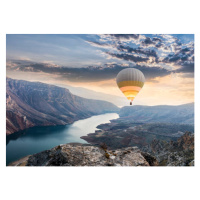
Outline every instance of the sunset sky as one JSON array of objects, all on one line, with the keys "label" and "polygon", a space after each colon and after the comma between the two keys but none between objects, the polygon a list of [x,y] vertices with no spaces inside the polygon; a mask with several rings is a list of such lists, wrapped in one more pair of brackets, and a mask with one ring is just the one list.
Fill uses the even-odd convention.
[{"label": "sunset sky", "polygon": [[194,101],[194,35],[164,35],[130,34],[122,35],[108,34],[106,35],[7,35],[7,77],[24,80],[33,81],[37,81],[64,86],[65,85],[86,88],[91,90],[124,98],[124,104],[128,103],[126,99],[118,88],[115,79],[119,71],[128,67],[134,67],[140,70],[144,73],[146,80],[145,85],[136,98],[133,104],[150,105],[177,105],[192,102]]}]

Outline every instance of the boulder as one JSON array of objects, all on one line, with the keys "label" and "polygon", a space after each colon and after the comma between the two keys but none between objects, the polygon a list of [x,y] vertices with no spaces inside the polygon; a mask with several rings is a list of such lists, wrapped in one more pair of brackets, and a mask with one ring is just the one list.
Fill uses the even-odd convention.
[{"label": "boulder", "polygon": [[152,157],[148,154],[144,154],[136,147],[129,147],[121,149],[113,150],[109,150],[96,146],[89,145],[76,143],[66,144],[57,146],[49,150],[44,151],[27,157],[22,160],[22,159],[11,164],[11,166],[147,166],[154,165],[157,163],[156,159]]}]

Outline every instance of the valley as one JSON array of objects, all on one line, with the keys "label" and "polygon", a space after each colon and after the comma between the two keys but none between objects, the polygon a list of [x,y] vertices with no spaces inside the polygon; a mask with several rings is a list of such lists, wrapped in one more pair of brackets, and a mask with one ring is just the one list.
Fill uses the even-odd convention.
[{"label": "valley", "polygon": [[51,85],[38,82],[31,82],[7,78],[6,83],[6,134],[8,135],[18,131],[23,130],[30,127],[38,126],[42,126],[63,125],[70,124],[80,119],[84,119],[92,116],[107,113],[114,113],[119,111],[119,108],[113,104],[105,101],[88,99],[84,98],[74,95],[67,89]]},{"label": "valley", "polygon": [[[99,148],[103,148],[110,156],[112,151],[126,151],[125,148],[137,148],[143,158],[147,161],[147,165],[152,165],[167,166],[187,166],[194,165],[194,103],[186,104],[175,106],[164,105],[154,106],[144,106],[136,105],[119,108],[112,103],[100,100],[88,99],[74,95],[67,89],[38,82],[21,81],[7,78],[6,109],[7,159],[7,164],[25,156],[45,151],[57,145],[77,142],[86,143],[92,147],[88,149]],[[107,160],[106,165],[116,165],[112,162]]]}]

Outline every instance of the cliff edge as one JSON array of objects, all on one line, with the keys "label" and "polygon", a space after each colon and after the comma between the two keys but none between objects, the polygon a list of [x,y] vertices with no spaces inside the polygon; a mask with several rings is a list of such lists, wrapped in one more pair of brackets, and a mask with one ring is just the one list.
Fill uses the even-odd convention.
[{"label": "cliff edge", "polygon": [[57,146],[51,149],[29,156],[23,158],[10,164],[10,166],[150,166],[157,165],[157,162],[155,158],[146,153],[142,153],[137,147],[130,147],[121,149],[113,150],[108,150],[105,148],[77,143],[66,144]]},{"label": "cliff edge", "polygon": [[16,80],[7,78],[6,83],[6,135],[31,127],[36,126],[64,125],[72,123],[77,120],[87,118],[96,115],[107,113],[118,112],[119,108],[111,103],[104,101],[87,99],[74,95],[67,89],[51,85],[38,82],[31,82],[20,80]]}]

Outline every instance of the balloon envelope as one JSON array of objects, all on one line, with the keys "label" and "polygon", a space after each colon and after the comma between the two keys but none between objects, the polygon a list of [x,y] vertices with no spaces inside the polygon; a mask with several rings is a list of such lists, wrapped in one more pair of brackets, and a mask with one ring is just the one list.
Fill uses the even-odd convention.
[{"label": "balloon envelope", "polygon": [[119,88],[127,98],[128,100],[133,101],[133,100],[139,92],[143,86],[145,81],[145,78],[143,74],[140,70],[133,68],[127,68],[122,70],[117,74],[116,81]]}]

